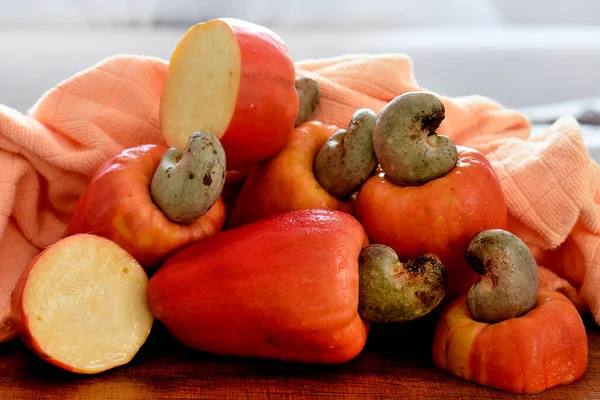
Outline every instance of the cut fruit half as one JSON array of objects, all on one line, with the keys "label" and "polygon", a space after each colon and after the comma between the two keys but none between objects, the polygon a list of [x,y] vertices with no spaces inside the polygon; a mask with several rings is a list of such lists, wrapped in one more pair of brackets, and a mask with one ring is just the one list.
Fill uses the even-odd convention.
[{"label": "cut fruit half", "polygon": [[241,53],[235,35],[228,25],[220,21],[210,24],[199,24],[192,28],[180,42],[170,61],[167,85],[162,97],[163,131],[173,133],[166,139],[169,146],[184,149],[191,134],[197,131],[210,132],[218,138],[222,138],[234,113],[240,83]]},{"label": "cut fruit half", "polygon": [[264,27],[241,20],[224,18],[198,24],[189,29],[179,42],[170,60],[165,86],[161,99],[160,119],[163,135],[168,145],[183,150],[191,134],[198,131],[211,133],[221,140],[226,153],[228,169],[232,170],[247,166],[272,156],[282,149],[294,125],[298,111],[298,98],[295,86],[295,69],[289,51],[281,39],[273,32]]},{"label": "cut fruit half", "polygon": [[131,255],[110,240],[89,234],[78,234],[60,240],[40,253],[23,273],[12,295],[12,309],[21,339],[32,351],[45,360],[65,370],[85,374],[98,373],[125,364],[130,361],[147,339],[153,323],[153,318],[148,306],[146,293],[148,278],[143,269]]}]

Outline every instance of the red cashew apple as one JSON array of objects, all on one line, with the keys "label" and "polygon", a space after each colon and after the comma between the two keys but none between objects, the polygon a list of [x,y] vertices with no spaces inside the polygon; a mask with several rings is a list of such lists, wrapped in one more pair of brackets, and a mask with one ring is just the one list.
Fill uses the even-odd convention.
[{"label": "red cashew apple", "polygon": [[191,348],[216,354],[279,359],[289,361],[330,364],[346,362],[357,356],[364,347],[368,331],[368,323],[359,317],[359,255],[368,242],[362,226],[350,215],[339,211],[321,210],[301,210],[268,217],[234,229],[224,231],[212,237],[189,246],[170,257],[151,279],[148,286],[148,297],[151,310],[177,340]]},{"label": "red cashew apple", "polygon": [[439,257],[446,269],[448,282],[447,299],[451,300],[468,290],[477,280],[477,276],[463,259],[463,252],[470,239],[480,230],[507,227],[507,209],[501,185],[489,160],[481,152],[462,146],[456,146],[450,139],[434,133],[445,116],[444,104],[436,97],[427,93],[405,93],[391,101],[379,114],[373,135],[374,148],[382,171],[368,179],[360,189],[356,204],[356,217],[363,225],[371,241],[389,246],[395,250],[401,259],[410,259],[419,254],[432,253]]},{"label": "red cashew apple", "polygon": [[220,139],[225,150],[228,169],[233,170],[248,166],[272,156],[283,148],[296,121],[299,105],[295,82],[295,69],[289,51],[279,36],[267,28],[238,19],[222,18],[195,25],[180,39],[170,60],[165,86],[160,105],[160,116],[163,135],[169,146],[184,149],[191,132],[200,131],[210,132]]},{"label": "red cashew apple", "polygon": [[[118,244],[134,257],[145,269],[155,269],[169,256],[181,248],[215,234],[222,229],[225,219],[225,207],[220,197],[204,214],[187,224],[178,223],[169,219],[155,201],[157,193],[173,198],[170,208],[181,206],[187,203],[204,203],[203,193],[196,188],[187,186],[187,182],[199,181],[199,185],[203,187],[204,173],[200,159],[206,160],[212,153],[209,146],[203,150],[206,144],[198,136],[190,135],[190,142],[194,143],[192,149],[199,152],[184,152],[176,166],[165,166],[161,160],[165,157],[175,157],[168,148],[158,145],[143,145],[125,150],[113,158],[106,161],[98,170],[77,203],[66,231],[67,236],[82,233],[90,233],[108,238]],[[223,178],[224,166],[220,174],[212,174],[210,180],[212,185]],[[153,185],[160,177],[165,181],[164,185]],[[193,180],[187,178],[190,171],[195,171]],[[157,171],[168,176],[155,177]],[[215,188],[217,196],[222,185]],[[209,155],[202,154],[209,149]]]}]

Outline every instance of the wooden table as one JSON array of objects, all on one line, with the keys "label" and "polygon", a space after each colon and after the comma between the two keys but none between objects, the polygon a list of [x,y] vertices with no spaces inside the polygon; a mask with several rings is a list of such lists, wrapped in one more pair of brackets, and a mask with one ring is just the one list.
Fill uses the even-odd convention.
[{"label": "wooden table", "polygon": [[[303,365],[273,361],[215,356],[190,350],[180,345],[171,338],[161,324],[156,325],[148,341],[130,364],[98,375],[82,376],[71,374],[53,367],[34,356],[18,340],[0,345],[0,399],[154,399],[177,398],[230,398],[234,399],[255,398],[296,399],[310,396],[340,398],[372,398],[463,399],[495,399],[516,397],[506,393],[461,380],[440,371],[433,365],[430,354],[434,322],[432,318],[403,324],[372,327],[367,345],[362,354],[349,363],[333,366]],[[584,318],[587,327],[590,347],[588,369],[585,376],[576,383],[551,389],[538,395],[518,397],[533,399],[600,399],[600,329],[587,314]]]}]

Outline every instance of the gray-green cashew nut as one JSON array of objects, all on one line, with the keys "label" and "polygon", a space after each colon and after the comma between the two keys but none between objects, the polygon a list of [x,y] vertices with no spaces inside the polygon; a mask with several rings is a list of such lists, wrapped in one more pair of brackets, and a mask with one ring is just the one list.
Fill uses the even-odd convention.
[{"label": "gray-green cashew nut", "polygon": [[181,224],[189,224],[206,213],[215,203],[218,199],[224,186],[226,170],[226,159],[224,150],[218,138],[207,132],[196,132],[190,136],[189,140],[183,152],[175,148],[168,149],[164,154],[156,170],[151,183],[151,196],[156,205],[170,221]]}]

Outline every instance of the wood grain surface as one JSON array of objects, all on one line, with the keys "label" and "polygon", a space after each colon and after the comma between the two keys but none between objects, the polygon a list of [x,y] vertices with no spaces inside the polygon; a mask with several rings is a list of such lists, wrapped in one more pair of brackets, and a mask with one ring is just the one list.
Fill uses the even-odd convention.
[{"label": "wood grain surface", "polygon": [[183,347],[170,337],[162,325],[156,324],[148,341],[130,364],[98,375],[80,376],[57,369],[41,360],[31,353],[17,340],[0,345],[0,399],[168,399],[172,398],[239,399],[296,399],[310,397],[346,398],[465,399],[493,399],[514,398],[566,400],[571,399],[600,399],[600,330],[586,314],[585,317],[590,347],[588,368],[584,378],[572,384],[551,389],[537,395],[516,396],[455,378],[437,369],[431,361],[431,346],[435,322],[432,317],[405,324],[373,326],[367,345],[362,354],[350,362],[335,366],[304,365],[274,361],[217,356],[198,352]]}]

